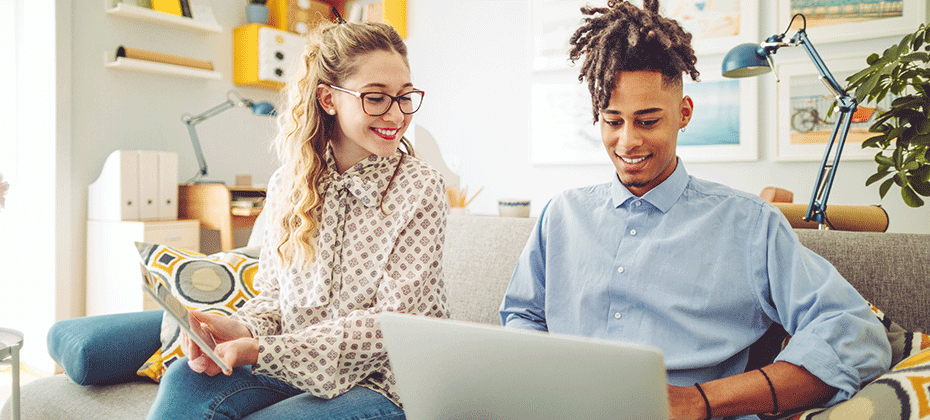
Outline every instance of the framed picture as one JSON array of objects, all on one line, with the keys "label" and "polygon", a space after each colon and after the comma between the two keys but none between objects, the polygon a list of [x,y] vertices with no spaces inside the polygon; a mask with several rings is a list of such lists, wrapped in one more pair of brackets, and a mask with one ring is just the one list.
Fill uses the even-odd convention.
[{"label": "framed picture", "polygon": [[[807,24],[807,33],[813,44],[828,42],[846,41],[907,34],[916,30],[926,17],[927,9],[927,0],[778,0],[778,31],[785,29],[794,15],[800,13],[805,16]],[[801,27],[801,19],[797,18],[792,24],[792,29],[787,34],[793,35],[793,31]]]},{"label": "framed picture", "polygon": [[[785,161],[816,161],[821,160],[831,136],[838,115],[837,111],[829,112],[835,105],[835,98],[819,79],[819,74],[810,60],[776,64],[780,81],[777,85],[776,104],[777,111],[776,160]],[[888,109],[893,97],[888,96],[879,103],[869,103],[859,104],[853,115],[841,158],[843,160],[872,160],[877,151],[873,149],[862,149],[861,145],[864,140],[875,135],[867,130],[882,111]],[[846,84],[844,79],[868,66],[863,57],[847,57],[845,58],[824,58],[825,63],[841,86]],[[836,152],[833,148],[831,155]]]},{"label": "framed picture", "polygon": [[533,43],[533,71],[548,71],[567,70],[571,68],[568,60],[569,42],[570,38],[580,26],[584,17],[580,11],[581,7],[588,4],[590,0],[531,0],[531,27]]},{"label": "framed picture", "polygon": [[592,103],[587,88],[587,83],[570,82],[566,83],[536,83],[532,85],[531,99],[530,160],[533,164],[545,165],[562,164],[576,165],[581,164],[598,164],[609,165],[610,161],[602,142],[599,125],[593,122]]},{"label": "framed picture", "polygon": [[[684,93],[692,98],[695,105],[692,119],[685,131],[678,134],[677,153],[685,162],[718,162],[753,161],[758,159],[758,78],[726,79],[719,75],[719,60],[698,67],[703,81],[693,82],[685,76]],[[560,84],[537,83],[532,86],[530,161],[535,164],[608,164],[609,160],[602,142],[599,124],[594,123],[591,100],[585,83],[568,83]]]},{"label": "framed picture", "polygon": [[750,0],[667,0],[661,3],[666,16],[678,21],[684,29],[693,35],[692,44],[697,55],[719,53],[724,53],[738,44],[748,42],[760,42],[758,38],[758,2]]},{"label": "framed picture", "polygon": [[698,70],[701,74],[701,82],[692,82],[689,77],[685,77],[684,86],[684,94],[691,97],[694,104],[694,112],[691,120],[685,131],[678,134],[677,153],[685,163],[692,162],[754,161],[758,159],[758,78],[727,79],[720,76],[720,61],[714,61],[705,65],[699,65]]}]

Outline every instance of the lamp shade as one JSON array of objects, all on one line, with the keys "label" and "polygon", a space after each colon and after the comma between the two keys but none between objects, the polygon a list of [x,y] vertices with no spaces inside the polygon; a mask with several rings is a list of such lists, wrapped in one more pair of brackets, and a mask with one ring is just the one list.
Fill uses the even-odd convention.
[{"label": "lamp shade", "polygon": [[253,114],[258,115],[263,115],[272,116],[276,115],[276,111],[274,107],[270,103],[266,102],[260,102],[249,105],[252,110]]},{"label": "lamp shade", "polygon": [[722,76],[733,78],[751,77],[769,72],[771,68],[766,58],[765,51],[757,44],[745,43],[736,46],[727,53],[722,64]]}]

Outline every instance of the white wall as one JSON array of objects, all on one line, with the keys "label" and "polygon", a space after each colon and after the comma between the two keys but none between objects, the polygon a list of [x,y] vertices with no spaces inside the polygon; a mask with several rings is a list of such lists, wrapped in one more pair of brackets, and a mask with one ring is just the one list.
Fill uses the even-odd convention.
[{"label": "white wall", "polygon": [[[195,174],[198,168],[186,127],[179,118],[184,113],[198,114],[225,101],[227,91],[234,88],[244,97],[257,101],[276,101],[276,93],[269,90],[232,86],[232,28],[247,24],[244,12],[247,0],[210,1],[217,20],[223,28],[222,33],[208,34],[107,15],[104,0],[78,0],[73,7],[71,63],[72,109],[72,138],[70,186],[74,204],[70,220],[76,231],[72,241],[73,248],[71,305],[74,309],[68,317],[83,314],[87,197],[87,188],[97,177],[107,156],[117,149],[139,149],[177,152],[179,157],[179,181],[183,182]],[[198,125],[197,131],[209,170],[208,178],[234,184],[235,174],[252,174],[254,184],[265,184],[277,164],[267,146],[275,131],[275,118],[253,116],[247,109],[230,109]],[[220,81],[185,78],[104,68],[105,60],[111,60],[120,45],[212,61],[223,77]]]},{"label": "white wall", "polygon": [[[414,83],[428,92],[425,104],[414,120],[433,134],[451,168],[461,175],[461,184],[473,191],[484,186],[483,191],[469,207],[473,213],[496,214],[496,199],[506,197],[524,197],[532,199],[532,213],[537,214],[550,197],[562,190],[607,181],[613,170],[605,154],[604,165],[572,166],[534,165],[529,162],[530,126],[530,94],[535,75],[530,71],[532,47],[529,0],[462,0],[456,1],[408,0],[408,43]],[[775,112],[773,76],[768,75],[760,79],[759,161],[739,163],[684,163],[690,174],[755,194],[768,185],[780,186],[795,192],[795,202],[808,203],[820,162],[775,162],[772,144],[775,127],[764,116]],[[876,185],[865,188],[865,180],[875,169],[873,162],[841,161],[828,204],[881,204],[890,215],[890,232],[930,233],[930,206],[914,210],[903,204],[898,191],[892,190],[884,200],[879,199]],[[860,54],[864,58],[873,52],[880,52],[899,40],[901,36],[839,44],[814,43],[823,58]],[[760,17],[760,38],[783,31]],[[805,59],[801,50],[781,49],[778,60]],[[776,1],[760,2],[761,16],[774,16]],[[557,76],[566,84],[576,80],[577,72]]]}]

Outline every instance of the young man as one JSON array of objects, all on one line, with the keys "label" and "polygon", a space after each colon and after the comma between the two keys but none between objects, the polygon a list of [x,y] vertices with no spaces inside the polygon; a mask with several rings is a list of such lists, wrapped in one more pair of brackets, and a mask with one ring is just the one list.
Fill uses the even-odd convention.
[{"label": "young man", "polygon": [[[561,193],[546,206],[520,258],[500,311],[504,326],[540,330],[649,345],[662,349],[667,364],[672,419],[695,419],[745,415],[843,401],[890,366],[890,348],[884,329],[861,296],[844,280],[830,263],[803,247],[782,214],[758,197],[689,176],[675,153],[678,132],[686,127],[696,106],[682,92],[682,73],[698,78],[690,37],[676,22],[659,16],[657,1],[645,1],[642,10],[626,2],[610,1],[607,8],[582,8],[590,16],[572,38],[571,59],[586,56],[580,79],[587,79],[596,122],[600,124],[603,142],[616,171],[608,183]],[[745,373],[749,348],[774,322],[782,325],[793,337],[773,364]]]}]

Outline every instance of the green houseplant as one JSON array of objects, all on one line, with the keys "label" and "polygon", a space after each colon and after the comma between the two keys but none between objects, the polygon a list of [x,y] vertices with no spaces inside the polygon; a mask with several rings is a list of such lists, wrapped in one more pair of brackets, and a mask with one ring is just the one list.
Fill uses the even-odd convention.
[{"label": "green houseplant", "polygon": [[890,94],[894,98],[889,109],[879,114],[869,131],[878,134],[863,141],[862,147],[880,149],[875,156],[877,171],[865,181],[867,186],[883,180],[879,187],[879,194],[883,199],[894,184],[900,187],[903,201],[911,207],[920,207],[925,203],[921,196],[930,196],[930,66],[930,27],[922,23],[917,31],[903,37],[900,43],[885,50],[882,55],[872,54],[867,59],[867,68],[847,78],[849,85],[847,89],[855,89],[855,97],[860,104],[869,101],[879,102]]}]

